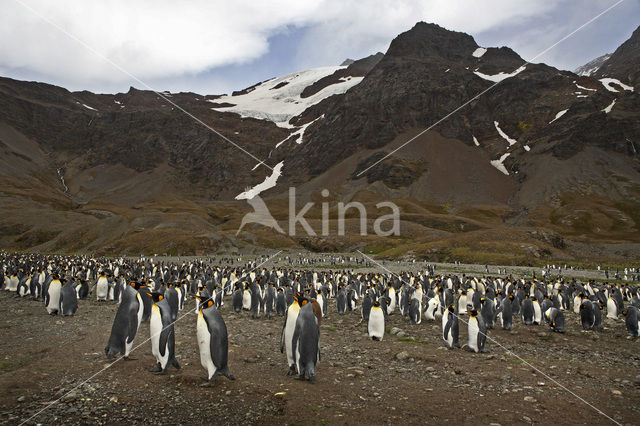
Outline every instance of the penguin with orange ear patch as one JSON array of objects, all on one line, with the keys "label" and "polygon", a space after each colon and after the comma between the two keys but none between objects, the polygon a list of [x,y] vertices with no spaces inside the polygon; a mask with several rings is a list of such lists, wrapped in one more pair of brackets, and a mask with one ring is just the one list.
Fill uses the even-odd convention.
[{"label": "penguin with orange ear patch", "polygon": [[312,304],[306,299],[302,299],[300,310],[296,320],[292,343],[292,351],[294,359],[294,363],[297,369],[300,378],[315,382],[315,377],[316,365],[320,358],[319,343],[319,328],[318,319],[315,313]]},{"label": "penguin with orange ear patch", "polygon": [[150,324],[150,333],[152,348],[152,353],[156,359],[157,365],[149,371],[155,374],[164,374],[169,365],[173,365],[177,369],[181,369],[175,357],[175,340],[173,307],[170,305],[169,300],[158,293],[151,294],[153,301],[151,309]]},{"label": "penguin with orange ear patch", "polygon": [[196,296],[200,301],[197,323],[197,337],[200,355],[201,364],[207,371],[207,376],[201,377],[205,380],[210,381],[219,375],[223,375],[232,380],[236,380],[230,371],[228,365],[228,337],[226,324],[223,319],[211,298],[205,298],[201,296]]}]

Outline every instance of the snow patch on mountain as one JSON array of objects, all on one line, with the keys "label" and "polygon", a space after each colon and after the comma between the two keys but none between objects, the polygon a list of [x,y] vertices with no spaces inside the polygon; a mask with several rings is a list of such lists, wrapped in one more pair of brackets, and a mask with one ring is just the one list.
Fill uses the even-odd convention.
[{"label": "snow patch on mountain", "polygon": [[276,144],[275,148],[277,148],[287,140],[293,136],[297,135],[296,142],[297,144],[301,144],[303,141],[304,131],[305,133],[306,128],[318,120],[324,118],[324,114],[322,114],[322,115],[315,119],[299,127],[296,131],[292,132],[289,136],[278,143]]},{"label": "snow patch on mountain", "polygon": [[477,76],[486,80],[498,83],[506,79],[514,76],[525,70],[527,66],[522,66],[511,73],[507,73],[501,72],[497,74],[491,75],[484,74],[478,71],[473,71]]},{"label": "snow patch on mountain", "polygon": [[98,110],[90,106],[83,103],[82,102],[82,106],[90,110],[96,111]]},{"label": "snow patch on mountain", "polygon": [[304,89],[320,79],[346,67],[342,66],[332,66],[312,69],[294,73],[281,77],[272,79],[259,84],[247,93],[234,96],[225,96],[208,101],[214,103],[226,103],[233,104],[233,106],[211,108],[216,111],[237,113],[243,117],[250,117],[274,122],[278,126],[284,128],[295,128],[289,123],[290,119],[301,114],[308,108],[333,95],[342,94],[361,82],[364,77],[351,77],[326,87],[315,94],[305,98],[299,97]]},{"label": "snow patch on mountain", "polygon": [[502,137],[508,142],[509,146],[511,146],[518,142],[516,140],[511,138],[499,127],[499,123],[496,121],[494,121],[494,124],[496,129],[500,135]]},{"label": "snow patch on mountain", "polygon": [[578,84],[574,81],[573,83],[575,84],[577,88],[588,91],[597,91],[597,89],[593,89],[584,87]]},{"label": "snow patch on mountain", "polygon": [[568,108],[557,113],[554,119],[549,122],[548,124],[550,124],[562,117],[568,110]]},{"label": "snow patch on mountain", "polygon": [[609,113],[610,113],[612,109],[616,102],[616,99],[614,99],[610,105],[609,105],[604,109],[602,111],[608,114]]},{"label": "snow patch on mountain", "polygon": [[617,93],[618,91],[612,84],[618,85],[620,87],[624,90],[633,92],[634,88],[625,84],[614,78],[603,78],[598,80],[603,84],[606,89],[612,92],[616,92]]},{"label": "snow patch on mountain", "polygon": [[486,48],[478,47],[472,54],[473,57],[479,58],[483,56],[486,52],[487,50]]},{"label": "snow patch on mountain", "polygon": [[250,188],[235,197],[236,200],[251,199],[258,195],[262,192],[266,190],[276,186],[278,178],[282,175],[282,168],[285,161],[280,161],[273,169],[271,175],[266,177],[262,183],[258,184],[252,188]]},{"label": "snow patch on mountain", "polygon": [[503,163],[506,158],[510,155],[510,153],[506,153],[501,156],[499,160],[491,160],[490,163],[493,166],[497,169],[504,174],[508,176],[510,174],[509,173]]}]

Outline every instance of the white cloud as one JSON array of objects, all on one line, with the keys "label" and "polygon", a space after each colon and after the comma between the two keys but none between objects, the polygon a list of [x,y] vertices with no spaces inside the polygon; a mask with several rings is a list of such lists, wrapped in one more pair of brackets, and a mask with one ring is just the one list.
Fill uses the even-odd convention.
[{"label": "white cloud", "polygon": [[[290,0],[213,0],[192,0],[188,2],[125,0],[94,2],[83,0],[18,0],[4,2],[0,16],[0,72],[15,70],[14,75],[35,76],[76,87],[108,88],[131,82],[131,78],[100,57],[105,56],[144,81],[181,81],[224,65],[247,64],[268,53],[270,37],[292,26],[306,29],[290,52],[301,69],[311,66],[332,65],[348,56],[359,57],[385,50],[396,35],[409,29],[418,21],[434,22],[448,29],[463,31],[482,38],[483,33],[498,33],[505,28],[517,33],[536,26],[537,21],[567,7],[588,9],[582,5],[560,0],[518,0],[488,0],[483,2],[455,0],[398,0],[391,2],[384,0],[324,0],[312,1]],[[27,5],[95,49],[100,55],[95,54],[24,7],[19,2]],[[525,37],[515,39],[518,45],[526,44]],[[599,3],[594,6],[594,14],[601,9]]]}]

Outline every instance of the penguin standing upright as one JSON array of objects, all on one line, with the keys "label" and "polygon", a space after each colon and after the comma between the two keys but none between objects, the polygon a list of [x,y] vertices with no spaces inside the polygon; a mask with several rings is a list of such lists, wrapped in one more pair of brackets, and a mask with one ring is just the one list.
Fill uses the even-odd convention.
[{"label": "penguin standing upright", "polygon": [[105,272],[102,272],[97,281],[96,286],[96,297],[98,301],[106,301],[109,291],[109,283]]},{"label": "penguin standing upright", "polygon": [[607,299],[607,318],[618,320],[618,307],[616,302],[610,295]]},{"label": "penguin standing upright", "polygon": [[408,306],[409,323],[412,325],[416,325],[421,323],[421,302],[417,299],[413,298],[407,302]]},{"label": "penguin standing upright", "polygon": [[275,303],[276,295],[275,287],[271,284],[266,287],[265,295],[264,308],[265,315],[267,318],[271,318],[274,308]]},{"label": "penguin standing upright", "polygon": [[361,314],[362,320],[368,322],[370,313],[372,306],[372,301],[371,297],[368,293],[363,297],[361,305]]},{"label": "penguin standing upright", "polygon": [[299,376],[315,383],[315,374],[317,363],[320,359],[319,340],[319,329],[318,320],[311,303],[303,299],[301,308],[297,317],[292,342],[292,351]]},{"label": "penguin standing upright", "polygon": [[209,381],[219,375],[223,375],[231,380],[235,380],[228,367],[228,337],[226,324],[214,304],[212,300],[202,299],[197,320],[197,335],[201,364],[207,371],[207,376],[202,378]]},{"label": "penguin standing upright", "polygon": [[499,318],[501,323],[501,327],[506,330],[511,330],[513,321],[513,316],[512,309],[514,296],[510,295],[509,297],[505,297],[501,302],[499,311],[497,314]]},{"label": "penguin standing upright", "polygon": [[521,314],[524,324],[528,326],[534,324],[534,318],[535,314],[534,305],[532,301],[527,294],[522,302],[521,310]]},{"label": "penguin standing upright", "polygon": [[603,315],[602,311],[604,307],[604,305],[598,301],[591,301],[593,314],[594,314],[594,318],[593,329],[596,330],[601,330],[603,329],[602,320]]},{"label": "penguin standing upright", "polygon": [[48,286],[45,295],[45,304],[47,311],[50,315],[55,315],[59,313],[60,307],[60,296],[62,284],[60,279],[54,278]]},{"label": "penguin standing upright", "polygon": [[88,299],[89,291],[89,287],[87,279],[79,278],[79,284],[77,294],[78,299],[83,300],[84,300]]},{"label": "penguin standing upright", "polygon": [[242,311],[243,303],[243,291],[241,288],[237,287],[234,291],[232,297],[232,306],[235,313],[239,313]]},{"label": "penguin standing upright", "polygon": [[276,312],[278,316],[284,316],[286,312],[287,308],[284,290],[282,287],[278,287],[276,293]]},{"label": "penguin standing upright", "polygon": [[122,301],[117,310],[109,339],[105,349],[106,356],[110,359],[114,357],[119,353],[126,359],[133,360],[129,355],[133,345],[133,340],[142,321],[144,310],[144,303],[139,291],[134,288],[138,283],[131,283],[131,285],[126,287],[123,293]]},{"label": "penguin standing upright", "polygon": [[442,316],[442,320],[443,338],[447,344],[449,349],[458,348],[460,347],[458,339],[459,339],[459,330],[458,317],[455,311],[454,305],[450,305],[445,311]]},{"label": "penguin standing upright", "polygon": [[487,329],[493,329],[496,312],[494,300],[484,297],[480,297],[479,301],[481,308],[481,314],[485,323]]},{"label": "penguin standing upright", "polygon": [[60,303],[60,313],[64,316],[74,316],[78,308],[77,293],[71,282],[67,283],[66,284],[66,280],[61,280]]},{"label": "penguin standing upright", "polygon": [[580,303],[579,308],[581,323],[584,330],[592,330],[595,323],[595,313],[593,310],[593,306],[590,300],[586,299]]},{"label": "penguin standing upright", "polygon": [[382,341],[384,336],[385,328],[385,316],[379,301],[374,301],[369,314],[368,323],[368,333],[369,337],[373,340]]},{"label": "penguin standing upright", "polygon": [[625,319],[626,328],[629,335],[633,337],[638,337],[639,333],[640,325],[640,316],[639,311],[636,307],[631,305],[624,309],[621,312]]},{"label": "penguin standing upright", "polygon": [[532,298],[532,303],[534,311],[533,322],[534,325],[540,325],[542,321],[542,311],[539,303],[537,299],[535,297],[533,300]]},{"label": "penguin standing upright", "polygon": [[336,298],[336,306],[337,312],[339,315],[343,315],[346,311],[347,299],[346,291],[343,287],[338,290],[338,294]]},{"label": "penguin standing upright", "polygon": [[245,286],[242,295],[242,309],[245,310],[250,310],[252,305],[252,292],[249,287],[248,283],[245,283]]},{"label": "penguin standing upright", "polygon": [[284,321],[281,339],[281,353],[286,352],[287,361],[289,368],[287,375],[294,375],[296,372],[296,366],[293,353],[292,343],[296,325],[296,321],[300,311],[301,305],[301,296],[297,293],[292,304],[288,307]]},{"label": "penguin standing upright", "polygon": [[152,306],[150,318],[150,336],[152,348],[152,352],[157,362],[156,366],[149,371],[156,374],[165,373],[168,366],[172,365],[177,369],[181,368],[175,357],[175,339],[173,306],[169,302],[169,300],[157,292],[152,295],[154,302]]},{"label": "penguin standing upright", "polygon": [[261,304],[261,299],[259,290],[258,285],[254,285],[251,290],[250,297],[250,314],[251,318],[255,319],[259,317],[260,308]]},{"label": "penguin standing upright", "polygon": [[480,315],[476,309],[469,311],[468,332],[468,346],[475,352],[486,353],[485,347],[487,328],[481,315]]}]

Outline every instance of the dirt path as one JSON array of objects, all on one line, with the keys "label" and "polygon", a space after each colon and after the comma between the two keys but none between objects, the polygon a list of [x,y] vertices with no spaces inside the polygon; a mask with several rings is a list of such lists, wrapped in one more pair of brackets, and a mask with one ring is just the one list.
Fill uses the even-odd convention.
[{"label": "dirt path", "polygon": [[[202,387],[200,362],[195,335],[194,301],[190,299],[176,326],[176,351],[183,369],[159,377],[146,372],[154,364],[149,341],[134,352],[135,361],[118,361],[35,418],[32,424],[123,423],[150,424],[200,423],[262,424],[346,424],[401,423],[416,424],[447,422],[454,424],[525,423],[606,424],[609,420],[491,341],[486,344],[491,353],[484,355],[444,348],[438,321],[412,326],[397,313],[389,317],[386,328],[399,327],[405,336],[387,334],[382,342],[370,341],[358,312],[336,315],[334,299],[330,301],[329,316],[321,326],[321,356],[315,385],[285,376],[286,362],[278,347],[283,318],[251,320],[247,312],[237,315],[230,312],[230,299],[222,310],[230,335],[230,367],[237,381],[217,378],[211,387]],[[108,365],[103,352],[117,306],[82,300],[76,317],[50,317],[41,303],[17,298],[3,290],[0,294],[0,366],[0,418],[3,423],[18,424]],[[640,341],[627,338],[623,321],[605,320],[605,331],[582,333],[577,316],[567,312],[567,334],[552,334],[545,325],[527,327],[517,320],[512,331],[492,330],[488,335],[622,424],[637,424],[640,417]],[[134,345],[139,345],[149,337],[149,324],[143,324]],[[461,343],[466,342],[466,326],[461,324]]]}]

